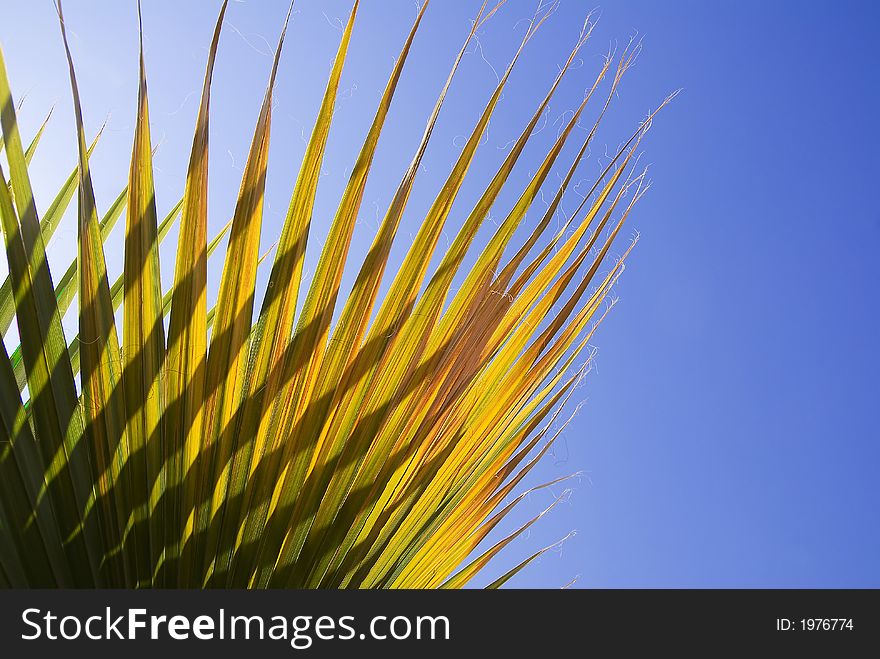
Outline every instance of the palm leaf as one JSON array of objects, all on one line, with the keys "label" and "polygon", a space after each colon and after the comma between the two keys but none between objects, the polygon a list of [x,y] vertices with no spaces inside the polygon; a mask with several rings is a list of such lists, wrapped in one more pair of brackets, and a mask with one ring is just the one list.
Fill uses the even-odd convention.
[{"label": "palm leaf", "polygon": [[[628,217],[649,185],[638,152],[662,102],[622,144],[562,226],[550,232],[616,93],[641,49],[632,42],[613,63],[609,55],[525,182],[513,185],[542,118],[594,29],[590,16],[559,71],[443,251],[437,250],[464,185],[480,176],[472,165],[501,98],[534,37],[556,6],[540,6],[496,86],[477,109],[474,125],[448,176],[442,181],[384,295],[380,292],[420,165],[470,42],[505,3],[480,6],[370,247],[346,295],[341,290],[363,198],[394,99],[431,3],[422,4],[396,59],[309,279],[303,274],[316,199],[342,76],[361,4],[354,0],[295,181],[260,309],[255,310],[260,253],[275,83],[292,6],[282,26],[231,220],[208,241],[208,159],[211,82],[227,5],[223,0],[213,32],[182,198],[158,221],[140,4],[137,108],[127,183],[103,216],[99,217],[88,160],[96,143],[84,140],[83,110],[60,0],[57,10],[70,74],[77,142],[77,166],[39,220],[27,170],[43,138],[48,116],[24,150],[2,52],[0,56],[1,142],[11,178],[0,171],[0,219],[10,274],[0,288],[0,334],[16,322],[21,344],[10,355],[0,342],[0,586],[248,587],[460,587],[470,583],[557,503],[501,535],[502,525],[527,495],[560,484],[567,476],[525,490],[523,485],[574,415],[560,422],[591,362],[590,341],[612,307],[608,299],[635,241],[616,260],[610,257]],[[78,254],[54,285],[44,249],[77,191]],[[124,270],[111,280],[103,251],[125,209]],[[173,281],[165,291],[159,278],[163,239],[180,216]],[[511,562],[487,587],[499,588],[558,543]],[[518,245],[525,219],[561,166],[550,202]],[[224,246],[217,300],[209,300],[207,261]],[[60,321],[76,299],[80,333],[67,343]],[[601,105],[591,127],[564,156],[595,96]],[[468,259],[491,212],[503,218],[472,260]],[[118,341],[115,313],[122,309],[122,342]],[[515,201],[502,209],[503,190]]]}]

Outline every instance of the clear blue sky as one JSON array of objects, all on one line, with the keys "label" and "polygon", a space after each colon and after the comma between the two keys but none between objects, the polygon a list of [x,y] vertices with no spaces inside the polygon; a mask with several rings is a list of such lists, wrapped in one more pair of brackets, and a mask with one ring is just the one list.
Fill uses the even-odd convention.
[{"label": "clear blue sky", "polygon": [[[880,350],[877,345],[880,217],[875,196],[880,100],[872,46],[880,13],[876,3],[730,2],[616,0],[605,5],[581,67],[568,78],[552,106],[548,126],[525,156],[534,166],[557,129],[552,123],[579,100],[613,39],[624,42],[635,29],[644,37],[644,52],[624,83],[582,176],[594,177],[603,158],[667,92],[682,86],[685,92],[658,119],[644,147],[654,185],[632,216],[642,238],[616,291],[620,303],[597,336],[598,366],[576,395],[587,403],[531,482],[583,471],[567,501],[511,546],[484,578],[498,574],[537,548],[577,532],[510,585],[558,587],[579,576],[576,585],[594,587],[880,586],[879,434],[876,423]],[[110,114],[108,129],[93,160],[99,204],[104,209],[126,181],[136,94],[136,20],[133,2],[92,0],[65,4],[90,133]],[[216,2],[147,1],[144,14],[154,141],[164,140],[156,156],[159,212],[179,198]],[[218,230],[229,216],[268,72],[268,42],[275,43],[287,0],[231,2],[218,59],[211,116],[211,226]],[[307,135],[313,121],[349,1],[299,0],[278,79],[264,234],[267,246],[277,235]],[[50,0],[6,2],[0,36],[17,96],[28,95],[21,114],[29,135],[54,102],[58,105],[33,169],[41,211],[74,163],[73,128],[63,52]],[[479,2],[433,1],[402,83],[368,188],[351,258],[358,260],[376,229],[375,207],[383,213]],[[392,63],[417,9],[411,0],[365,0],[355,34],[315,216],[316,237],[325,229]],[[504,68],[534,7],[533,0],[511,0],[480,34],[481,51],[468,56],[437,131],[401,234],[401,246],[426,208],[495,81],[494,69]],[[504,99],[453,216],[459,219],[547,88],[593,3],[566,0],[529,47]],[[69,260],[75,246],[75,227],[68,222],[50,246],[51,258]],[[547,506],[560,489],[531,496],[508,527]],[[107,253],[114,273],[121,267],[121,249]],[[173,252],[162,266],[170,279]],[[513,178],[524,183],[528,165]]]}]

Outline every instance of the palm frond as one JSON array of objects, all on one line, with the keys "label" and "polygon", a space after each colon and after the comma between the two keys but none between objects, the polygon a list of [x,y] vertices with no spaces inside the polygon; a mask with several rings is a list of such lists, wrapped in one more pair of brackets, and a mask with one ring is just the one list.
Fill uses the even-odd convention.
[{"label": "palm frond", "polygon": [[[607,300],[634,242],[617,261],[608,259],[621,229],[649,185],[637,154],[661,103],[621,146],[561,228],[549,230],[640,47],[631,43],[617,58],[607,58],[525,184],[512,184],[542,118],[594,29],[590,17],[560,70],[444,250],[437,249],[464,184],[478,177],[472,165],[503,93],[554,6],[539,8],[432,202],[381,297],[382,284],[420,166],[468,45],[504,3],[482,4],[451,66],[418,144],[347,295],[341,290],[363,197],[394,98],[430,6],[422,4],[388,78],[310,277],[303,274],[313,214],[341,81],[360,6],[354,1],[295,180],[260,308],[256,310],[258,269],[273,250],[260,254],[275,84],[291,10],[284,19],[231,220],[208,240],[208,162],[211,85],[228,2],[222,1],[211,41],[183,194],[159,222],[140,6],[137,108],[128,181],[104,215],[98,213],[89,161],[100,135],[87,143],[81,101],[60,1],[56,1],[70,77],[77,141],[77,165],[39,219],[28,172],[49,116],[24,149],[2,52],[0,56],[1,142],[11,179],[0,168],[0,217],[10,274],[0,287],[0,335],[16,322],[20,344],[10,354],[0,341],[0,586],[232,587],[461,587],[470,582],[546,510],[498,539],[499,526],[529,493],[564,481],[567,476],[522,491],[521,486],[571,419],[559,421],[591,362],[590,339],[612,307]],[[54,283],[45,248],[77,192],[78,254]],[[111,280],[103,251],[125,210],[124,271]],[[512,187],[514,201],[470,266],[466,264],[487,219]],[[180,217],[173,282],[163,289],[160,267],[163,240]],[[558,167],[563,167],[551,200],[519,246],[524,220]],[[222,246],[224,258],[216,301],[208,299],[208,258]],[[563,157],[588,106],[599,96],[600,109],[568,160]],[[536,551],[489,584],[497,588],[555,545]],[[78,335],[68,342],[60,321],[77,299]],[[122,310],[121,343],[115,312]]]}]

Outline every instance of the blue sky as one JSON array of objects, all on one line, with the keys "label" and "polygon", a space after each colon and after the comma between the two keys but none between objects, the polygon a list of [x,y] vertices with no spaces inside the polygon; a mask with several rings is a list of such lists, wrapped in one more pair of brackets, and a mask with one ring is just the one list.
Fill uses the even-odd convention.
[{"label": "blue sky", "polygon": [[[606,4],[580,66],[565,81],[524,160],[535,166],[558,128],[557,119],[577,103],[615,39],[622,46],[636,30],[645,41],[637,66],[628,73],[582,173],[594,178],[605,157],[669,91],[685,90],[659,117],[644,146],[654,185],[631,217],[641,239],[615,292],[620,301],[595,338],[597,365],[577,394],[586,404],[530,482],[581,472],[565,502],[513,544],[485,578],[492,577],[536,549],[577,531],[510,584],[556,587],[573,580],[585,587],[880,586],[877,472],[880,444],[875,418],[880,353],[876,341],[880,215],[872,191],[878,177],[876,116],[880,116],[880,91],[871,67],[873,30],[880,15],[875,3],[727,2],[617,0]],[[136,94],[136,17],[133,3],[92,0],[65,5],[90,134],[109,116],[108,127],[93,160],[99,205],[105,209],[126,181]],[[176,202],[181,190],[216,2],[148,1],[144,11],[153,138],[158,143],[156,185],[160,213]],[[287,0],[231,2],[215,75],[211,125],[211,228],[219,230],[230,214],[266,79]],[[267,246],[277,235],[309,131],[350,2],[299,0],[278,77],[264,235]],[[52,3],[14,0],[6,5],[0,35],[17,97],[28,95],[20,114],[28,136],[55,102],[57,107],[33,169],[38,198],[45,205],[74,163],[73,126],[65,64]],[[427,116],[479,3],[434,0],[411,56],[377,156],[354,241],[352,263],[364,253],[419,138]],[[354,35],[315,213],[313,246],[326,228],[390,68],[417,10],[412,0],[365,0]],[[535,2],[513,0],[483,29],[454,86],[417,184],[393,259],[397,260],[436,190],[519,40]],[[502,100],[451,222],[466,210],[542,97],[593,4],[565,0],[529,46]],[[50,245],[50,258],[67,262],[75,248],[75,225],[67,223]],[[508,528],[548,505],[561,489],[530,496]],[[107,260],[115,273],[121,266],[121,250],[110,247]],[[526,182],[528,164],[510,182]],[[173,252],[162,265],[169,282]]]}]

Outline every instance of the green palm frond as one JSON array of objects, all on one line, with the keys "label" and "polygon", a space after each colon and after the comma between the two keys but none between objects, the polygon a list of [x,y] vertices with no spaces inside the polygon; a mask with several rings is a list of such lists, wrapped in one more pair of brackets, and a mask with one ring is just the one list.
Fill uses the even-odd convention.
[{"label": "green palm frond", "polygon": [[[303,274],[319,180],[359,2],[353,3],[295,182],[260,306],[256,309],[258,269],[271,252],[260,254],[274,87],[290,13],[283,24],[232,217],[218,236],[208,237],[208,162],[211,80],[228,2],[223,1],[214,30],[182,198],[160,217],[154,187],[146,66],[141,38],[137,111],[128,181],[106,213],[98,214],[89,162],[99,138],[87,142],[73,60],[59,0],[58,11],[70,74],[78,149],[76,166],[40,219],[28,171],[46,122],[24,149],[2,52],[0,56],[1,143],[10,176],[0,167],[0,211],[9,275],[0,288],[0,331],[10,342],[13,321],[21,344],[10,353],[0,340],[0,585],[82,587],[459,587],[466,584],[539,515],[486,549],[483,543],[526,495],[519,486],[566,426],[560,415],[585,371],[588,342],[611,306],[605,302],[632,246],[617,260],[606,259],[628,215],[648,186],[635,155],[655,113],[636,128],[561,229],[548,230],[639,47],[630,45],[615,62],[610,57],[471,266],[465,261],[554,96],[593,31],[589,20],[558,74],[442,254],[436,249],[507,82],[552,8],[535,16],[425,216],[384,296],[379,293],[419,167],[469,42],[502,5],[482,5],[444,83],[419,143],[347,295],[339,295],[355,227],[383,128],[429,3],[423,3],[396,60],[309,279]],[[53,280],[45,247],[77,193],[78,254],[59,278]],[[550,175],[560,163],[565,171],[546,210],[521,246],[513,244]],[[125,210],[124,271],[111,281],[104,256],[105,240]],[[160,245],[178,218],[180,222],[173,282],[160,282]],[[569,162],[561,162],[585,109],[600,96],[598,117]],[[207,260],[226,242],[217,300],[208,300]],[[78,334],[68,341],[61,320],[77,298]],[[525,559],[489,585],[497,588],[547,549]]]}]

